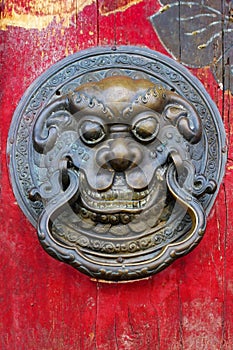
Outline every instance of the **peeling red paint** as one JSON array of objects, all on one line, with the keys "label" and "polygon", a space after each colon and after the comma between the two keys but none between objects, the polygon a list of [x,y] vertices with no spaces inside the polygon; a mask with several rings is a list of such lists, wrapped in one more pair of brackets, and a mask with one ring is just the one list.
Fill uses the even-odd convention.
[{"label": "peeling red paint", "polygon": [[61,23],[63,27],[69,27],[72,21],[72,17],[78,12],[82,11],[85,7],[92,4],[95,0],[79,0],[75,1],[71,0],[68,0],[64,2],[58,2],[54,0],[47,0],[42,2],[38,0],[32,0],[29,2],[25,0],[22,0],[18,2],[10,0],[8,0],[3,7],[1,16],[0,29],[5,30],[10,26],[14,26],[21,27],[27,29],[36,29],[41,30],[46,27],[54,21],[58,23]]},{"label": "peeling red paint", "polygon": [[[2,19],[10,18],[13,12],[26,16],[30,15],[40,18],[53,17],[51,21],[33,29],[25,26],[30,17],[26,17],[23,26],[7,23],[7,30],[1,32],[1,114],[1,138],[0,142],[1,172],[0,182],[1,186],[0,226],[1,238],[0,252],[1,260],[0,289],[0,349],[7,350],[46,350],[50,349],[63,350],[117,350],[231,350],[233,342],[233,266],[232,262],[233,242],[233,183],[232,179],[233,161],[233,99],[229,91],[223,92],[218,86],[209,68],[191,69],[192,73],[199,78],[216,103],[222,115],[227,134],[228,154],[227,172],[214,207],[209,218],[205,237],[201,243],[193,252],[179,260],[161,273],[143,281],[126,284],[102,284],[91,280],[67,265],[55,261],[44,252],[37,241],[35,230],[29,223],[15,203],[8,177],[6,161],[6,140],[13,113],[26,88],[44,71],[51,65],[67,55],[80,50],[99,45],[132,45],[147,46],[152,49],[168,54],[157,37],[150,23],[149,19],[161,6],[158,0],[130,1],[98,1],[101,8],[97,9],[97,2],[88,1],[89,5],[80,10],[74,1],[58,3],[53,0],[42,2],[37,1],[38,7],[34,7],[35,1],[11,0],[5,2],[5,9]],[[62,16],[69,19],[68,27],[63,24]]]},{"label": "peeling red paint", "polygon": [[130,7],[139,3],[143,1],[144,0],[128,0],[110,1],[102,0],[100,4],[100,11],[102,15],[107,15],[119,12],[120,11],[124,11]]}]

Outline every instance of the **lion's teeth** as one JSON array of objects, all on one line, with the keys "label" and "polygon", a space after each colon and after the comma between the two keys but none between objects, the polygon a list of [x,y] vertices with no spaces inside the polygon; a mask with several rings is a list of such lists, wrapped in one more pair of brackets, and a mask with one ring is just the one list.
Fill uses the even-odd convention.
[{"label": "lion's teeth", "polygon": [[150,196],[150,192],[148,189],[143,191],[134,191],[128,188],[124,189],[122,188],[116,188],[116,186],[104,192],[95,191],[87,186],[83,185],[81,189],[81,195],[89,205],[91,207],[94,209],[104,209],[107,207],[110,209],[140,209],[144,207],[148,201]]},{"label": "lion's teeth", "polygon": [[144,206],[146,204],[146,200],[142,200],[140,203],[141,206]]},{"label": "lion's teeth", "polygon": [[121,201],[122,200],[126,201],[127,200],[140,200],[145,198],[149,193],[149,191],[147,190],[140,192],[126,191],[122,191],[122,190],[117,192],[116,190],[109,190],[108,192],[102,193],[91,191],[90,189],[86,189],[82,191],[84,196],[88,196],[92,198],[92,199],[96,199],[99,200],[99,199],[111,201],[116,201],[117,199]]}]

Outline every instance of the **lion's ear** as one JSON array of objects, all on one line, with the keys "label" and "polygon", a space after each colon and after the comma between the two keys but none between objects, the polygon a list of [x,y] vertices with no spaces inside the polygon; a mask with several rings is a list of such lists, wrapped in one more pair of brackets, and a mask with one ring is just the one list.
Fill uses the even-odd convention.
[{"label": "lion's ear", "polygon": [[171,123],[172,125],[176,126],[182,136],[188,141],[193,144],[194,144],[200,141],[202,134],[202,129],[201,120],[195,108],[187,101],[181,97],[173,93],[169,93],[167,96],[167,103],[165,107],[163,112],[165,119]]},{"label": "lion's ear", "polygon": [[38,153],[46,153],[52,149],[57,139],[58,135],[58,130],[62,128],[66,128],[67,130],[71,128],[71,124],[72,116],[69,111],[69,99],[65,96],[54,101],[45,107],[39,115],[35,123],[33,131],[33,141],[34,147]]}]

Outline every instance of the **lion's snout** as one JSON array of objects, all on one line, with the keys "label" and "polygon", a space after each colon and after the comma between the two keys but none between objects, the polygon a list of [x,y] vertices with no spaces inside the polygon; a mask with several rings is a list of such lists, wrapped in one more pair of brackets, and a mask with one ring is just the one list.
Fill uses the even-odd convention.
[{"label": "lion's snout", "polygon": [[139,145],[132,141],[133,139],[120,137],[115,139],[111,140],[105,145],[98,150],[96,154],[96,159],[97,163],[100,167],[109,169],[111,171],[120,172],[124,172],[134,167],[139,166],[143,158],[143,153]]}]

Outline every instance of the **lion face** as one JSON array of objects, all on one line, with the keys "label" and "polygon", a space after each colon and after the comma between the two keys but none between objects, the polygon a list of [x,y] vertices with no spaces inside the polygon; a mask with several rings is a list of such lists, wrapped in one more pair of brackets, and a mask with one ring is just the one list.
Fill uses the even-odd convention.
[{"label": "lion face", "polygon": [[[93,83],[85,83],[69,94],[51,103],[41,115],[34,129],[34,146],[37,151],[48,155],[53,151],[63,134],[75,135],[75,141],[65,147],[65,151],[61,154],[61,158],[68,157],[70,166],[79,176],[79,193],[74,206],[76,214],[81,215],[84,220],[114,225],[131,223],[139,214],[153,212],[153,225],[156,225],[166,206],[168,195],[166,172],[170,162],[174,161],[178,171],[183,172],[182,164],[189,159],[187,144],[199,142],[201,135],[200,120],[195,110],[186,100],[172,92],[145,79],[134,80],[126,76],[115,76]],[[42,137],[42,130],[47,126],[47,137]]]},{"label": "lion face", "polygon": [[[75,155],[72,156],[74,163],[80,171],[80,190],[79,207],[92,213],[91,217],[97,220],[99,217],[106,220],[110,220],[112,224],[118,224],[121,217],[121,222],[128,223],[135,214],[148,210],[162,197],[166,198],[166,162],[172,151],[178,153],[182,159],[186,158],[184,142],[186,133],[188,138],[195,138],[200,131],[197,126],[199,120],[192,123],[191,119],[187,121],[189,110],[178,101],[175,105],[171,100],[179,97],[146,80],[136,80],[126,77],[111,77],[94,84],[90,83],[80,87],[70,97],[70,109],[78,122],[79,142],[88,150],[89,158],[83,167],[79,161],[75,162]],[[177,125],[184,125],[179,132]]]}]

